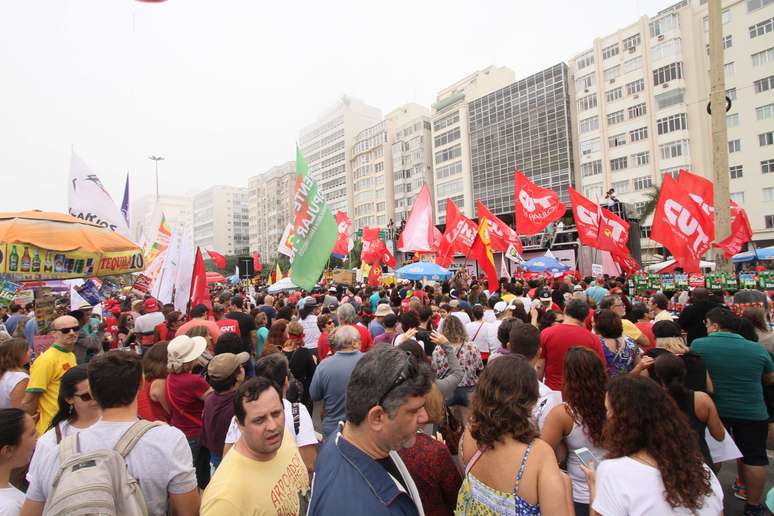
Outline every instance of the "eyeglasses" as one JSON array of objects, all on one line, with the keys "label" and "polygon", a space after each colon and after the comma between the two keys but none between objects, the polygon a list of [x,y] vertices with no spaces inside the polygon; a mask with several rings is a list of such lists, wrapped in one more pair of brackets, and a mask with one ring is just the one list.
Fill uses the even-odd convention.
[{"label": "eyeglasses", "polygon": [[75,327],[70,327],[57,329],[57,331],[62,332],[60,333],[66,334],[72,332],[78,332],[81,328],[77,326]]},{"label": "eyeglasses", "polygon": [[386,398],[392,391],[403,383],[408,380],[408,377],[411,365],[412,359],[411,355],[406,352],[406,362],[399,373],[396,376],[388,388],[379,399],[377,405],[382,406]]},{"label": "eyeglasses", "polygon": [[77,397],[82,400],[81,401],[85,402],[89,402],[93,399],[92,395],[88,392],[84,392],[86,393],[79,393],[81,394],[75,393],[72,396]]}]

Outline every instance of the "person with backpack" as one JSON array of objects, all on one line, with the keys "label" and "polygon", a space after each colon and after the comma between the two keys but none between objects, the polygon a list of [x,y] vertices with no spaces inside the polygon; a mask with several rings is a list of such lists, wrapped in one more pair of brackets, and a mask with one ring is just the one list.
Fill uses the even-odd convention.
[{"label": "person with backpack", "polygon": [[26,466],[29,462],[36,444],[37,434],[33,418],[20,409],[16,408],[0,409],[0,514],[10,516],[17,516],[25,500],[25,494],[10,483],[12,471]]},{"label": "person with backpack", "polygon": [[34,516],[45,514],[50,515],[71,514],[77,506],[84,512],[99,513],[164,515],[171,511],[177,515],[198,515],[200,499],[190,449],[184,434],[179,429],[157,422],[138,421],[137,398],[142,380],[141,358],[135,354],[114,350],[95,357],[87,366],[90,391],[102,410],[102,418],[92,426],[62,440],[59,449],[40,450],[39,466],[31,480],[22,514]]}]

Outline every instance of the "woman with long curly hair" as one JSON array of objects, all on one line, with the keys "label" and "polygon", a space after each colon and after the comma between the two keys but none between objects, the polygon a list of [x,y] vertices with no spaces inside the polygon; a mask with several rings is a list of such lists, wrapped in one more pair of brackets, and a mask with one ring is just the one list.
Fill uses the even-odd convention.
[{"label": "woman with long curly hair", "polygon": [[287,327],[288,321],[281,319],[277,319],[272,324],[269,331],[262,354],[264,356],[274,353],[279,353],[284,345],[288,338]]},{"label": "woman with long curly hair", "polygon": [[575,451],[581,448],[588,448],[597,460],[604,458],[606,452],[603,445],[603,430],[606,415],[605,402],[605,387],[608,379],[603,365],[597,354],[587,348],[577,347],[571,349],[566,353],[564,363],[564,381],[562,391],[563,403],[553,408],[546,419],[542,431],[541,438],[552,446],[559,461],[563,461],[567,452],[567,471],[572,481],[573,499],[576,515],[581,516],[589,514],[589,505],[590,501],[587,482],[581,466],[581,462]]},{"label": "woman with long curly hair", "polygon": [[523,357],[516,355],[503,355],[488,365],[480,377],[472,398],[470,424],[463,434],[460,445],[460,457],[466,466],[464,480],[457,499],[456,514],[500,515],[572,514],[569,494],[569,486],[559,469],[553,452],[547,444],[538,438],[532,419],[532,409],[539,397],[538,382],[535,370]]},{"label": "woman with long curly hair", "polygon": [[698,443],[687,419],[664,389],[650,379],[637,375],[627,375],[614,378],[608,386],[606,401],[608,417],[604,430],[604,442],[608,451],[607,458],[599,464],[596,470],[585,468],[593,500],[592,507],[595,514],[663,515],[670,514],[719,515],[723,510],[723,492],[717,478],[704,462]]}]

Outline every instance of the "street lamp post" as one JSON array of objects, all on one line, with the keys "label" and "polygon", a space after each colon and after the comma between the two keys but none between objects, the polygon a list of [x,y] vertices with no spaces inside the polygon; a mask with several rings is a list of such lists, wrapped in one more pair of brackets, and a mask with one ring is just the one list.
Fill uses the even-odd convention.
[{"label": "street lamp post", "polygon": [[155,164],[155,169],[156,191],[156,199],[158,202],[159,198],[159,191],[158,168],[158,162],[164,160],[164,157],[152,155],[147,159],[153,160]]}]

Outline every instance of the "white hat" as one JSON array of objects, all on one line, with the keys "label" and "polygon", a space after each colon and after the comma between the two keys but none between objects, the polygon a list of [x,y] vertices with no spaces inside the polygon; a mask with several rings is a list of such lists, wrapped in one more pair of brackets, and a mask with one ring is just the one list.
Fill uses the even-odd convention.
[{"label": "white hat", "polygon": [[503,301],[499,301],[494,305],[493,309],[496,315],[502,314],[502,313],[508,309],[508,305],[507,303]]},{"label": "white hat", "polygon": [[180,335],[170,341],[167,348],[168,354],[168,364],[172,365],[177,364],[181,365],[195,360],[201,356],[207,346],[207,342],[205,338],[200,336],[190,337],[186,335]]}]

